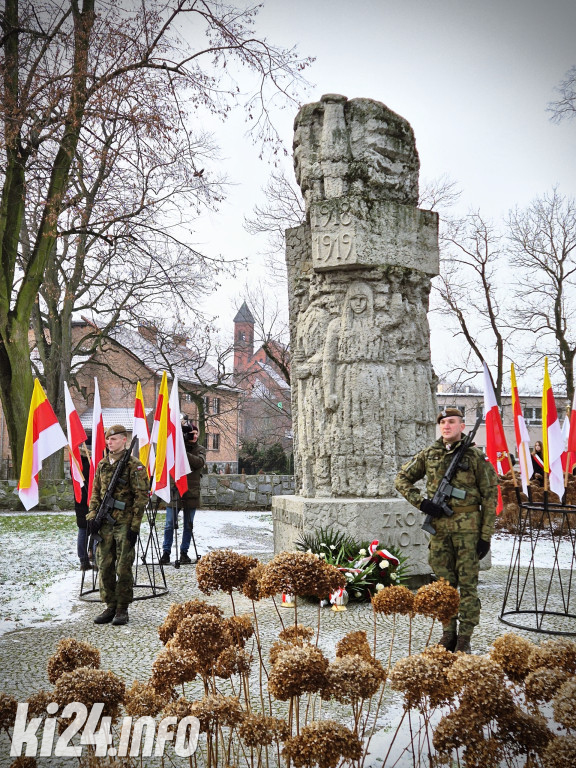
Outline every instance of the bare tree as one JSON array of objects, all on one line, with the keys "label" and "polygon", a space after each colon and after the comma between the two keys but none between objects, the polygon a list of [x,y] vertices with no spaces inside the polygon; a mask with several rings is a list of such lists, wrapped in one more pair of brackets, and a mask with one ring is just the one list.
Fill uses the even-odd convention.
[{"label": "bare tree", "polygon": [[[307,61],[299,58],[295,51],[272,46],[255,34],[254,24],[257,8],[238,9],[213,0],[147,0],[127,8],[99,0],[44,0],[42,4],[28,0],[6,0],[0,16],[2,35],[2,143],[5,149],[0,206],[0,394],[7,423],[14,465],[20,465],[32,385],[28,332],[40,288],[48,270],[55,269],[60,218],[69,205],[74,163],[82,146],[89,146],[94,118],[110,123],[121,117],[124,123],[137,120],[142,104],[156,105],[156,118],[145,127],[148,138],[173,144],[177,135],[188,137],[187,122],[202,109],[224,117],[233,105],[243,101],[256,138],[264,144],[277,142],[277,135],[269,120],[269,102],[278,93],[291,100]],[[232,74],[232,59],[256,77],[256,86],[241,89]],[[30,243],[23,243],[24,219],[30,216],[30,194],[38,204],[36,226],[28,226]],[[164,120],[165,109],[176,100],[178,121]],[[118,115],[114,96],[117,92],[129,93]],[[91,234],[85,224],[77,235]],[[201,179],[203,167],[194,171]]]},{"label": "bare tree", "polygon": [[548,354],[561,370],[565,379],[567,398],[572,402],[575,388],[576,328],[576,204],[574,199],[563,196],[555,188],[552,192],[534,200],[526,209],[512,211],[508,218],[511,260],[515,270],[517,327],[531,331],[535,340],[529,353],[529,362],[534,365]]},{"label": "bare tree", "polygon": [[286,229],[299,226],[305,219],[305,206],[298,184],[289,180],[283,169],[272,173],[267,185],[263,190],[267,202],[260,206],[255,206],[253,217],[245,218],[245,229],[251,234],[266,236],[266,266],[273,278],[284,286],[286,282],[285,249],[285,233]]},{"label": "bare tree", "polygon": [[494,350],[494,359],[488,360],[496,371],[494,386],[497,400],[500,405],[502,394],[506,343],[510,333],[505,314],[505,295],[503,275],[504,263],[502,236],[493,224],[487,220],[478,212],[472,212],[463,218],[446,222],[441,234],[441,274],[435,282],[435,288],[441,302],[436,312],[454,322],[456,327],[455,336],[463,338],[465,343],[462,363],[442,375],[473,378],[481,371],[486,349]]},{"label": "bare tree", "polygon": [[560,122],[565,119],[572,119],[576,114],[576,65],[568,70],[563,79],[555,90],[559,97],[548,105],[548,110],[551,114],[551,119],[555,122]]}]

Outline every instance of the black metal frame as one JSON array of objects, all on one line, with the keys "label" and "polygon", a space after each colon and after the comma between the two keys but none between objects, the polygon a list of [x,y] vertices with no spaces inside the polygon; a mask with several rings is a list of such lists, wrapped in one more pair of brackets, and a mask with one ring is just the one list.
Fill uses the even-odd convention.
[{"label": "black metal frame", "polygon": [[[160,561],[161,552],[156,525],[156,518],[160,501],[158,500],[148,502],[145,512],[149,527],[148,537],[145,546],[139,535],[136,545],[136,551],[134,575],[134,590],[148,590],[148,594],[134,595],[134,601],[149,599],[164,595],[169,592],[163,567]],[[100,602],[97,571],[83,571],[79,598],[87,602]],[[146,572],[147,580],[143,583],[138,583],[138,575],[140,567]],[[87,588],[85,588],[86,574],[91,573],[91,578]],[[161,579],[157,579],[157,567],[160,572]]]},{"label": "black metal frame", "polygon": [[[499,617],[500,621],[510,626],[529,631],[554,635],[576,636],[576,613],[571,611],[572,585],[573,573],[576,562],[576,517],[569,517],[576,514],[576,506],[549,502],[549,493],[545,490],[542,504],[531,501],[522,502],[517,491],[519,509],[518,530],[515,536],[501,612]],[[554,558],[543,594],[537,582],[536,568],[543,570],[546,564],[537,559],[539,542],[551,539],[554,552]],[[561,569],[559,561],[560,545],[568,542],[571,547],[571,560],[569,569]],[[553,617],[573,622],[573,628],[567,630],[544,626],[545,619]],[[533,616],[533,626],[519,621],[520,616]],[[552,610],[550,603],[559,596],[561,610]],[[521,563],[522,552],[526,553],[527,544],[529,559],[527,566]],[[560,531],[553,522],[553,517],[561,515]],[[508,608],[509,600],[514,607]]]}]

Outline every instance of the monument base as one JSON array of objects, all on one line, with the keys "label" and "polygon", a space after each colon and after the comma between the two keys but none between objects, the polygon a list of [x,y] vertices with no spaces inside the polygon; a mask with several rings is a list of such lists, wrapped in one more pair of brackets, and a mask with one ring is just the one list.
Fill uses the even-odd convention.
[{"label": "monument base", "polygon": [[424,516],[405,500],[396,498],[378,499],[356,498],[309,498],[301,496],[274,496],[272,502],[272,511],[274,535],[274,552],[295,550],[295,543],[304,531],[311,532],[321,527],[340,529],[357,540],[377,540],[384,546],[394,546],[407,556],[408,574],[412,577],[428,577],[431,572],[428,562],[428,536],[421,528]]}]

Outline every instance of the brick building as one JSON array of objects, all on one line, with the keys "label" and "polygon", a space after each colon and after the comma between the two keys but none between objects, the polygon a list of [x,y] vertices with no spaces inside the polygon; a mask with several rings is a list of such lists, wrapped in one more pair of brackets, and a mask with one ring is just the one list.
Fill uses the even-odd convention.
[{"label": "brick building", "polygon": [[[292,452],[291,390],[278,365],[262,345],[254,352],[254,318],[245,301],[234,318],[234,378],[236,385],[242,393],[240,403],[239,432],[240,442],[244,439],[255,440],[261,445],[281,444],[286,452]],[[281,347],[278,343],[272,342],[271,350],[276,359],[284,361],[287,357],[287,350]]]},{"label": "brick building", "polygon": [[[172,376],[171,371],[179,377],[180,411],[205,428],[204,443],[207,449],[207,465],[210,471],[216,466],[222,472],[228,464],[230,471],[236,472],[238,464],[238,412],[240,392],[234,387],[219,385],[216,370],[209,364],[195,359],[184,338],[174,336],[168,344],[165,336],[160,346],[157,331],[152,324],[136,330],[120,325],[110,337],[105,339],[96,352],[74,362],[77,387],[71,387],[71,395],[87,434],[91,434],[94,391],[94,377],[97,377],[105,427],[122,422],[131,433],[137,380],[141,382],[149,427],[152,422],[163,371],[167,369],[170,389]],[[7,476],[10,453],[7,432],[0,408],[0,449],[4,464],[2,476]],[[73,336],[75,342],[96,328],[88,321],[74,322]]]}]

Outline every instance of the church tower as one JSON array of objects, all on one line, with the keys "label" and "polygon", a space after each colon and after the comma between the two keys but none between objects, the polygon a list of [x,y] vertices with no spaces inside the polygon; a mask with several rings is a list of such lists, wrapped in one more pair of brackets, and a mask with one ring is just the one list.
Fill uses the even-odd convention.
[{"label": "church tower", "polygon": [[234,319],[234,372],[238,373],[246,370],[254,353],[254,318],[245,301],[240,308]]}]

